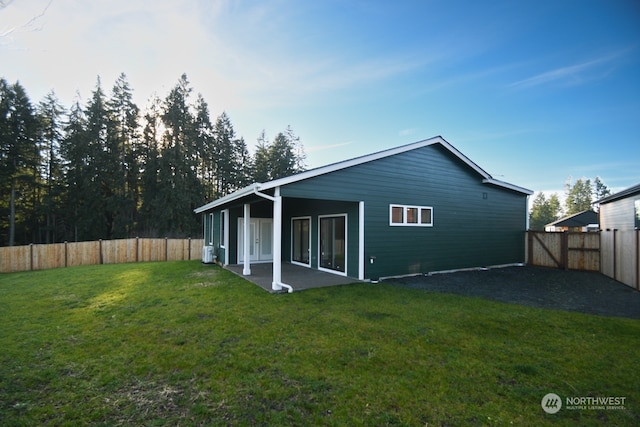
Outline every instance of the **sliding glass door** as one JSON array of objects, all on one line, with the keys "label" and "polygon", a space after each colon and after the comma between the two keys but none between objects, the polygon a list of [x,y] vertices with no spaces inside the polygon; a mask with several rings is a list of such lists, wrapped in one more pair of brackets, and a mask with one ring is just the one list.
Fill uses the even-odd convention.
[{"label": "sliding glass door", "polygon": [[310,223],[311,219],[308,217],[303,218],[292,218],[292,262],[303,264],[310,267]]},{"label": "sliding glass door", "polygon": [[319,218],[320,252],[320,263],[319,267],[344,273],[346,272],[346,215],[340,215],[338,216],[328,216]]}]

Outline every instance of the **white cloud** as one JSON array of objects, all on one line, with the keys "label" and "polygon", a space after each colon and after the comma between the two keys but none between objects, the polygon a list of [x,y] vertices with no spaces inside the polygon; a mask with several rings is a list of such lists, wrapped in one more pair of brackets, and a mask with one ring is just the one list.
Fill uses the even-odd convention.
[{"label": "white cloud", "polygon": [[576,64],[553,69],[512,83],[507,86],[510,88],[527,88],[554,83],[566,86],[572,86],[579,85],[606,77],[608,74],[608,70],[602,70],[604,66],[610,64],[628,51],[628,49],[587,61]]}]

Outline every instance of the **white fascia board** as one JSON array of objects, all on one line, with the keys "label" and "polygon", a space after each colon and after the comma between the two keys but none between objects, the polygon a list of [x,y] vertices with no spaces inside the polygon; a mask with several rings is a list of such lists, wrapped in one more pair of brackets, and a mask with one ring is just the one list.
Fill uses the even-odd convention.
[{"label": "white fascia board", "polygon": [[509,189],[518,192],[528,195],[532,195],[534,191],[521,187],[502,181],[493,179],[492,177],[487,179],[483,179],[483,184],[490,184]]},{"label": "white fascia board", "polygon": [[227,203],[241,198],[245,196],[253,193],[261,188],[261,183],[254,183],[250,185],[225,196],[221,198],[215,200],[194,210],[195,213],[201,213],[205,211],[209,210]]},{"label": "white fascia board", "polygon": [[302,172],[291,176],[278,179],[264,183],[256,183],[207,204],[194,210],[194,212],[199,213],[238,199],[256,191],[271,189],[347,168],[421,148],[439,143],[473,170],[483,177],[483,183],[488,183],[526,194],[531,195],[533,191],[494,179],[485,171],[450,144],[440,136],[436,136],[431,138],[370,154],[339,162]]},{"label": "white fascia board", "polygon": [[[339,162],[306,171],[301,173],[262,184],[261,189],[270,189],[278,186],[282,186],[307,179],[344,169],[351,167],[409,151],[438,143],[440,143],[451,151],[457,156],[474,168],[481,171],[478,166],[471,162],[441,137],[437,136],[432,138],[401,146]],[[487,175],[486,172],[482,171],[483,175]]]}]

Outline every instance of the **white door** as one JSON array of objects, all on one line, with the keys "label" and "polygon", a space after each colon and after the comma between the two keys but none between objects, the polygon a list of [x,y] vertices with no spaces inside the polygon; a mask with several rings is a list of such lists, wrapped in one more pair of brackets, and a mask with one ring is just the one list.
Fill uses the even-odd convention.
[{"label": "white door", "polygon": [[[273,260],[273,247],[272,243],[273,229],[273,220],[269,218],[250,218],[249,225],[249,248],[250,262],[267,262]],[[244,217],[238,218],[238,263],[244,262]]]}]

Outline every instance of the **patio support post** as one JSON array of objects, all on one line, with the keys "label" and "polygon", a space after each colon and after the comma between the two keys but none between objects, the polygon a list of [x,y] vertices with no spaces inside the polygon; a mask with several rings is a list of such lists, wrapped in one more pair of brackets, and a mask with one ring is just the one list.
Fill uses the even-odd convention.
[{"label": "patio support post", "polygon": [[282,255],[282,198],[280,195],[280,187],[276,187],[275,189],[273,205],[273,273],[272,290],[277,291],[282,290],[282,278],[281,273]]},{"label": "patio support post", "polygon": [[359,216],[358,223],[359,227],[358,236],[358,279],[362,281],[365,275],[365,235],[364,237],[365,229],[364,225],[365,217],[364,212],[365,206],[365,202],[360,200],[359,205]]},{"label": "patio support post", "polygon": [[245,202],[244,207],[244,222],[243,227],[244,231],[243,248],[244,252],[243,257],[244,257],[243,268],[243,275],[251,275],[250,260],[250,210],[250,204]]}]

